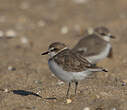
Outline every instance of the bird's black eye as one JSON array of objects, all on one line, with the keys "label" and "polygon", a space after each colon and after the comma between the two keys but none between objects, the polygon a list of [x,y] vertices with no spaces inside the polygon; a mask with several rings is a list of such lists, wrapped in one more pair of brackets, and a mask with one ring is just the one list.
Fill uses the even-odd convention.
[{"label": "bird's black eye", "polygon": [[54,50],[59,50],[56,48],[54,48]]},{"label": "bird's black eye", "polygon": [[54,48],[50,50],[52,51],[50,52],[55,51],[57,50],[57,48]]}]

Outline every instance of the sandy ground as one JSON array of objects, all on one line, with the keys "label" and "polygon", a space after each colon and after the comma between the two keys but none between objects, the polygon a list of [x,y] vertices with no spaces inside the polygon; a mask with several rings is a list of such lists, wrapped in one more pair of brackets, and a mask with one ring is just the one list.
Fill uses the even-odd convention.
[{"label": "sandy ground", "polygon": [[[127,110],[127,72],[126,74],[127,66],[127,9],[127,0],[60,0],[0,0],[0,110]],[[70,94],[72,102],[69,104],[66,103],[65,94],[67,88],[67,84],[62,84],[57,78],[52,75],[49,69],[47,64],[48,56],[41,56],[40,53],[48,48],[48,45],[53,42],[58,41],[62,42],[67,44],[71,49],[81,37],[82,32],[89,27],[101,26],[102,25],[107,27],[111,30],[112,34],[116,36],[116,39],[111,41],[113,47],[114,57],[111,59],[106,59],[99,63],[98,65],[102,66],[108,69],[110,71],[107,73],[98,73],[94,74],[85,80],[81,81],[78,89],[78,93],[75,97],[74,92],[74,86],[72,86]],[[39,96],[36,94],[37,92]],[[38,97],[41,96],[42,98]]]}]

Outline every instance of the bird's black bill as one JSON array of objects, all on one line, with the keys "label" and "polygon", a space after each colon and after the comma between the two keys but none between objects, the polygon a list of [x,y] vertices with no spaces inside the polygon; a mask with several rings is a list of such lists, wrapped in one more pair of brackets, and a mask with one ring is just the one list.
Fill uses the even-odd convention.
[{"label": "bird's black bill", "polygon": [[49,51],[45,51],[47,52],[41,53],[41,55],[45,55],[49,53]]},{"label": "bird's black bill", "polygon": [[110,38],[115,39],[116,37],[112,35],[111,34]]}]

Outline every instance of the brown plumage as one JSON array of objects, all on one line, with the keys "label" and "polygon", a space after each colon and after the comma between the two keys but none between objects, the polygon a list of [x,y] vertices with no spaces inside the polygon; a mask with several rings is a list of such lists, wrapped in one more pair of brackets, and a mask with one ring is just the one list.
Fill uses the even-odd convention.
[{"label": "brown plumage", "polygon": [[75,72],[79,72],[84,71],[90,68],[92,69],[96,69],[100,67],[94,66],[84,58],[78,54],[72,52],[71,50],[67,49],[62,51],[61,52],[54,56],[55,57],[50,58],[50,60],[54,59],[55,62],[66,71]]},{"label": "brown plumage", "polygon": [[[77,52],[78,53],[83,56],[91,56],[100,54],[101,50],[102,52],[105,47],[106,47],[107,43],[107,42],[102,39],[95,34],[91,34],[93,35],[89,35],[81,39],[72,50],[73,51]],[[86,48],[86,50],[81,50],[84,48]]]}]

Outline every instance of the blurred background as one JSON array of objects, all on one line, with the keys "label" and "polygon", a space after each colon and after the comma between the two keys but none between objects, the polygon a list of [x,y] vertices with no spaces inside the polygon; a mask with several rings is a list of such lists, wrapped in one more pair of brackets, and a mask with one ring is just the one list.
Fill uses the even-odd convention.
[{"label": "blurred background", "polygon": [[[0,110],[65,110],[69,109],[70,110],[127,110],[127,89],[126,85],[127,81],[127,77],[126,72],[127,68],[127,36],[127,0],[0,0]],[[74,89],[73,86],[71,92],[72,96],[72,101],[70,104],[66,103],[65,96],[67,85],[63,83],[53,76],[48,68],[48,64],[47,63],[48,57],[39,55],[41,52],[47,50],[49,44],[53,42],[58,41],[65,43],[70,48],[74,46],[82,36],[81,36],[86,29],[90,27],[96,27],[99,26],[104,26],[108,27],[112,34],[116,36],[116,39],[111,42],[113,46],[114,57],[111,59],[106,59],[98,64],[108,69],[110,71],[107,73],[98,73],[87,79],[83,81],[81,81],[78,90],[78,95],[74,97]],[[39,94],[42,98],[37,97],[34,95],[26,95],[24,96],[21,94],[13,92],[13,90],[17,90],[30,91]],[[47,100],[44,98],[50,98],[54,97],[58,98],[54,100]]]}]

